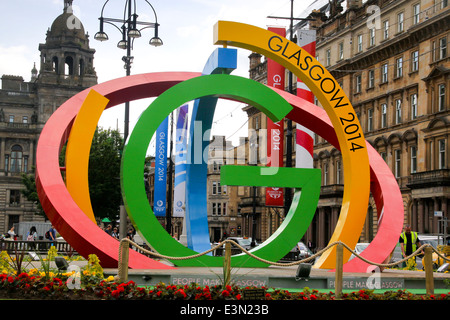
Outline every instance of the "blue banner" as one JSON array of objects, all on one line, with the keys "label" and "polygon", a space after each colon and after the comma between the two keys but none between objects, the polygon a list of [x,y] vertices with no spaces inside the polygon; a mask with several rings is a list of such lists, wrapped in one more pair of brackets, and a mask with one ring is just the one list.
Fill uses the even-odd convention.
[{"label": "blue banner", "polygon": [[175,169],[174,186],[173,217],[184,217],[185,211],[186,168],[187,164],[187,129],[188,109],[188,105],[184,105],[177,109],[176,137],[175,154]]},{"label": "blue banner", "polygon": [[154,194],[154,204],[153,209],[155,216],[166,216],[166,206],[167,198],[166,200],[167,192],[166,194],[167,186],[167,161],[168,139],[168,116],[159,126],[156,132],[156,139],[155,162],[155,171]]}]

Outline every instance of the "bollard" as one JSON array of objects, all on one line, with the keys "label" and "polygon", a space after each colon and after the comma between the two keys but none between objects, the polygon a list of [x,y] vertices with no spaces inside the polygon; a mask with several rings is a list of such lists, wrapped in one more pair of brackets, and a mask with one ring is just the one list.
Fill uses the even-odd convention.
[{"label": "bollard", "polygon": [[126,241],[121,241],[120,244],[120,251],[118,265],[118,274],[119,282],[123,283],[127,282],[128,278],[128,272],[129,252],[129,243]]},{"label": "bollard", "polygon": [[342,295],[343,281],[343,247],[342,243],[338,243],[337,245],[336,252],[336,259],[335,280],[335,295],[337,299],[340,299]]},{"label": "bollard", "polygon": [[231,280],[231,244],[228,242],[226,242],[225,245],[225,251],[223,263],[224,283],[224,287],[228,285],[230,285],[229,284]]},{"label": "bollard", "polygon": [[425,253],[424,262],[426,281],[426,295],[430,295],[434,294],[434,287],[433,270],[432,251],[433,253],[432,247],[428,246],[424,249]]}]

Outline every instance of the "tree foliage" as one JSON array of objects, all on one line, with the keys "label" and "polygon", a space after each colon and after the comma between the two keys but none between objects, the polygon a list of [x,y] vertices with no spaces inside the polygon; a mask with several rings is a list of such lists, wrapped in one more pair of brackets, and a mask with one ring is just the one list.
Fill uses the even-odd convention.
[{"label": "tree foliage", "polygon": [[41,205],[36,188],[35,177],[34,175],[22,173],[22,182],[25,187],[26,188],[21,190],[22,195],[26,197],[28,199],[27,200],[31,201],[36,204],[36,208],[37,212],[36,212],[38,215],[45,216],[45,214]]},{"label": "tree foliage", "polygon": [[[94,135],[90,152],[88,177],[90,194],[92,207],[96,218],[102,219],[107,217],[111,220],[117,220],[119,216],[119,209],[121,204],[120,177],[120,170],[121,154],[123,146],[123,139],[117,130],[97,128]],[[25,189],[22,190],[22,194],[30,201],[37,202],[38,212],[36,213],[45,215],[42,208],[37,194],[34,174],[23,174],[22,179]],[[60,166],[64,166],[65,152],[67,146],[63,146],[60,156]]]},{"label": "tree foliage", "polygon": [[93,138],[90,155],[89,164],[89,188],[93,210],[96,217],[102,219],[107,217],[111,220],[117,220],[119,216],[119,208],[121,204],[120,175],[120,170],[121,154],[123,146],[123,139],[117,130],[97,128]]}]

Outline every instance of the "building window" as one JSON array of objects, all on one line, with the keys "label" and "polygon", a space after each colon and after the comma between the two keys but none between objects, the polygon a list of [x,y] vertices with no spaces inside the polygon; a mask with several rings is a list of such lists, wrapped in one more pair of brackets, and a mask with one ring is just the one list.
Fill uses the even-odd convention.
[{"label": "building window", "polygon": [[415,72],[418,71],[419,65],[419,51],[415,50],[417,51],[412,52],[411,57],[411,72]]},{"label": "building window", "polygon": [[416,24],[420,22],[420,3],[419,3],[413,6],[413,24]]},{"label": "building window", "polygon": [[9,170],[9,155],[5,155],[5,172],[8,172]]},{"label": "building window", "polygon": [[18,145],[14,145],[11,150],[11,153],[10,172],[21,172],[22,168],[22,148]]},{"label": "building window", "polygon": [[218,195],[222,194],[222,188],[220,182],[214,181],[212,183],[212,194],[214,195]]},{"label": "building window", "polygon": [[20,204],[20,190],[10,190],[10,196],[9,205],[12,206],[19,206]]},{"label": "building window", "polygon": [[356,93],[360,93],[362,89],[361,86],[361,75],[357,75],[355,79],[355,89]]},{"label": "building window", "polygon": [[403,58],[399,57],[401,58],[396,59],[396,78],[398,78],[402,77],[403,73]]},{"label": "building window", "polygon": [[338,160],[336,162],[336,184],[341,184],[341,162],[342,161]]},{"label": "building window", "polygon": [[212,203],[212,215],[217,215],[217,207],[216,203]]},{"label": "building window", "polygon": [[387,83],[388,81],[388,64],[386,63],[382,65],[381,72],[381,83]]},{"label": "building window", "polygon": [[363,48],[363,39],[362,35],[358,35],[357,38],[357,50],[358,52],[362,52]]},{"label": "building window", "polygon": [[12,123],[14,122],[14,115],[10,115],[9,118],[9,122]]},{"label": "building window", "polygon": [[383,22],[383,39],[385,40],[389,39],[389,20],[387,20]]},{"label": "building window", "polygon": [[331,49],[327,49],[326,52],[326,66],[330,66],[331,64]]},{"label": "building window", "polygon": [[371,46],[375,46],[375,35],[376,30],[375,28],[371,28],[369,32],[369,45]]},{"label": "building window", "polygon": [[440,2],[441,8],[442,9],[444,8],[447,7],[448,3],[448,0],[443,0]]},{"label": "building window", "polygon": [[387,104],[381,104],[381,127],[384,128],[387,126]]},{"label": "building window", "polygon": [[395,157],[395,165],[394,172],[395,178],[399,178],[401,173],[400,174],[401,164],[401,151],[402,150],[398,149],[394,151]]},{"label": "building window", "polygon": [[411,173],[416,173],[417,169],[417,147],[415,146],[411,146],[410,151],[410,163]]},{"label": "building window", "polygon": [[368,73],[368,86],[369,88],[373,88],[375,83],[375,71],[373,70],[369,70]]},{"label": "building window", "polygon": [[324,186],[328,185],[328,163],[324,163],[323,168],[323,184]]},{"label": "building window", "polygon": [[227,213],[227,203],[223,203],[222,208],[222,215],[226,215]]},{"label": "building window", "polygon": [[401,111],[402,105],[402,103],[401,99],[397,99],[395,103],[396,107],[395,112],[395,123],[397,124],[401,123],[402,109]]},{"label": "building window", "polygon": [[23,116],[22,118],[22,122],[25,124],[28,123],[28,117],[27,116]]},{"label": "building window", "polygon": [[445,169],[446,167],[446,144],[444,139],[438,141],[439,151],[439,169]]},{"label": "building window", "polygon": [[404,31],[404,13],[402,12],[397,15],[397,32],[400,33]]},{"label": "building window", "polygon": [[368,109],[367,127],[367,131],[372,131],[373,129],[373,109]]},{"label": "building window", "polygon": [[439,40],[439,59],[443,59],[446,58],[447,54],[447,38],[445,37],[440,39]]},{"label": "building window", "polygon": [[387,153],[385,152],[380,152],[380,155],[382,159],[386,162],[387,158]]},{"label": "building window", "polygon": [[23,161],[24,162],[23,165],[23,172],[26,173],[28,172],[28,156],[24,156]]},{"label": "building window", "polygon": [[438,100],[438,105],[439,111],[444,111],[446,108],[446,91],[445,84],[440,84],[438,87],[438,95],[439,93]]},{"label": "building window", "polygon": [[389,38],[389,20],[387,20],[383,22],[383,39],[385,40]]},{"label": "building window", "polygon": [[342,42],[340,43],[339,44],[339,60],[343,60],[344,58],[344,43]]},{"label": "building window", "polygon": [[414,120],[417,116],[417,94],[412,94],[410,98],[411,108],[411,119]]}]

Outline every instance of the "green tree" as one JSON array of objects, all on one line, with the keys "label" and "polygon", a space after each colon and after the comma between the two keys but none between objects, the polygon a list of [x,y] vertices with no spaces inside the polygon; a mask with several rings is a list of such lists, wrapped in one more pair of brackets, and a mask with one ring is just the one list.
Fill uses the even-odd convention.
[{"label": "green tree", "polygon": [[93,210],[96,217],[102,219],[107,217],[111,220],[117,220],[119,216],[119,208],[121,204],[120,175],[120,170],[121,154],[123,146],[123,139],[117,130],[97,128],[93,138],[90,155],[89,164],[89,175],[88,173],[90,195]]},{"label": "green tree", "polygon": [[[96,217],[102,219],[107,217],[111,220],[117,220],[119,216],[119,208],[121,204],[120,175],[120,170],[121,154],[123,146],[123,139],[117,130],[97,128],[94,134],[90,152],[88,177],[91,202],[94,213]],[[27,174],[23,174],[22,179],[25,189],[22,190],[22,194],[30,201],[37,203],[38,210],[38,214],[45,215],[38,198],[34,175]],[[63,146],[60,156],[60,165],[64,167],[64,162],[66,146]]]},{"label": "green tree", "polygon": [[37,212],[36,212],[38,215],[45,216],[45,214],[41,205],[36,188],[35,177],[34,175],[30,174],[23,173],[22,176],[22,182],[25,187],[26,188],[21,190],[22,195],[26,197],[29,201],[31,201],[36,204],[36,208]]}]

